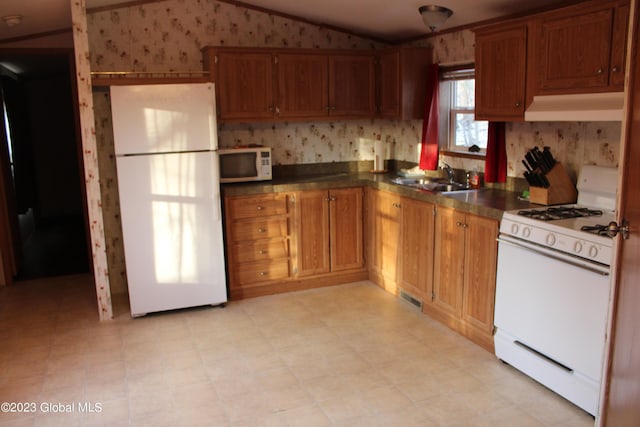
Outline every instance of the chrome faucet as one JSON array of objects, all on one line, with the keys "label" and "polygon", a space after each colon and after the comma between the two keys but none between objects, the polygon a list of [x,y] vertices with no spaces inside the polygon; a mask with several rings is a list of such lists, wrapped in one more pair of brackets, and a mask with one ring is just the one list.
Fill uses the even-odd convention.
[{"label": "chrome faucet", "polygon": [[442,171],[443,169],[446,173],[448,177],[450,183],[454,183],[455,181],[455,175],[453,169],[447,163],[443,162]]}]

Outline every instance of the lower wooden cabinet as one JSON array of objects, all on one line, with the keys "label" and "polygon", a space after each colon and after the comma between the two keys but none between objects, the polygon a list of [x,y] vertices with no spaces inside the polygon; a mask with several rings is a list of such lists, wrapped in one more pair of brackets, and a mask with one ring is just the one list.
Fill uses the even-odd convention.
[{"label": "lower wooden cabinet", "polygon": [[253,196],[225,197],[225,217],[226,245],[230,298],[235,299],[260,294],[259,289],[275,281],[290,278],[291,262],[289,245],[290,231],[289,194],[271,193]]},{"label": "lower wooden cabinet", "polygon": [[392,293],[397,293],[397,273],[400,254],[400,233],[401,197],[394,193],[368,188],[367,193],[367,230],[368,228],[367,254],[370,277],[374,282]]},{"label": "lower wooden cabinet", "polygon": [[300,277],[364,268],[363,245],[363,188],[344,188],[340,189],[303,191],[294,193],[295,207],[296,275]]},{"label": "lower wooden cabinet", "polygon": [[225,197],[225,220],[227,260],[231,300],[349,282],[367,279],[363,253],[363,188],[318,190]]},{"label": "lower wooden cabinet", "polygon": [[401,202],[401,236],[399,272],[399,284],[402,289],[423,301],[427,300],[430,296],[433,285],[434,231],[435,221],[435,205],[402,197]]},{"label": "lower wooden cabinet", "polygon": [[493,352],[493,315],[494,309],[498,222],[492,219],[400,196],[389,192],[368,188],[366,201],[368,238],[367,243],[368,266],[370,279],[391,293],[397,294],[404,291],[422,302],[422,311],[450,327],[488,350]]},{"label": "lower wooden cabinet", "polygon": [[368,245],[370,279],[392,293],[399,293],[401,288],[413,297],[423,301],[431,295],[433,263],[434,221],[434,204],[415,200],[384,191],[370,189],[367,194],[368,226],[370,239]]},{"label": "lower wooden cabinet", "polygon": [[498,221],[367,187],[365,196],[361,187],[324,190],[317,190],[225,197],[225,224],[230,296],[235,299],[344,283],[369,278],[391,293],[405,292],[422,302],[422,311],[493,352],[493,321],[497,251]]},{"label": "lower wooden cabinet", "polygon": [[434,282],[431,302],[423,305],[423,311],[446,324],[488,350],[493,351],[493,321],[497,257],[497,246],[498,222],[492,219],[457,211],[450,208],[438,207],[436,216],[435,237]]}]

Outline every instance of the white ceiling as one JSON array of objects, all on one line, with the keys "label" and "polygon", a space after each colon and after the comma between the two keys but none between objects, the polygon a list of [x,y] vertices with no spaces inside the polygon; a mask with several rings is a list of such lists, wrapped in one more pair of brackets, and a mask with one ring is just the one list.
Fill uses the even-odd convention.
[{"label": "white ceiling", "polygon": [[[390,41],[404,40],[425,35],[427,31],[418,12],[419,7],[432,1],[439,5],[452,9],[454,13],[442,28],[444,30],[509,15],[547,7],[555,4],[566,3],[566,0],[379,0],[244,0],[242,3],[300,18],[320,24],[326,24],[356,33]],[[0,41],[30,35],[71,28],[70,11],[70,2],[76,0],[0,0],[0,17],[19,14],[24,17],[22,23],[13,27],[8,27],[0,20]],[[132,2],[128,0],[86,0],[87,8],[91,8]]]}]

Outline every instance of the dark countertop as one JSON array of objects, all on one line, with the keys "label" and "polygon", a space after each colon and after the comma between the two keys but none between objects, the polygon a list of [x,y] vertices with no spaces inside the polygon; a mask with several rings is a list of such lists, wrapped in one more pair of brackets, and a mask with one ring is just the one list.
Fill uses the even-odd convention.
[{"label": "dark countertop", "polygon": [[531,208],[531,204],[518,198],[521,193],[498,189],[484,188],[473,191],[464,191],[444,194],[413,188],[392,183],[391,180],[397,176],[395,173],[376,174],[365,172],[358,173],[341,173],[325,175],[320,174],[276,179],[269,181],[245,183],[222,184],[222,191],[225,196],[253,195],[266,193],[352,187],[357,186],[367,186],[395,193],[410,198],[457,209],[462,211],[500,220],[504,211]]}]

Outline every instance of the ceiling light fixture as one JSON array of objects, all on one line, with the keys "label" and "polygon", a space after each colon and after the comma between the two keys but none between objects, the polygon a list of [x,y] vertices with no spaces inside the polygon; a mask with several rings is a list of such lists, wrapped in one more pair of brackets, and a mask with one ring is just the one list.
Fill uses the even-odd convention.
[{"label": "ceiling light fixture", "polygon": [[8,27],[12,27],[21,23],[24,16],[20,15],[7,15],[2,17],[2,18]]},{"label": "ceiling light fixture", "polygon": [[420,13],[425,24],[432,32],[436,32],[441,26],[453,13],[453,11],[445,7],[441,6],[431,5],[421,6],[419,9],[419,13]]}]

